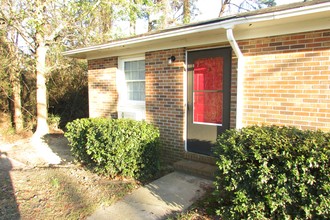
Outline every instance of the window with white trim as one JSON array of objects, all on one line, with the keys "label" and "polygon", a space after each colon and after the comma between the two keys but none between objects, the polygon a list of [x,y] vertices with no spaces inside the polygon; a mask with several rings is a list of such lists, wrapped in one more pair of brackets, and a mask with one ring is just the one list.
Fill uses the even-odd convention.
[{"label": "window with white trim", "polygon": [[119,67],[117,77],[117,88],[119,96],[118,109],[118,118],[130,118],[138,120],[142,120],[145,119],[145,59],[144,54],[140,56],[130,57],[123,57],[119,58]]},{"label": "window with white trim", "polygon": [[130,101],[145,101],[145,60],[136,60],[134,61],[124,61],[124,69],[125,79],[127,91],[127,99]]}]

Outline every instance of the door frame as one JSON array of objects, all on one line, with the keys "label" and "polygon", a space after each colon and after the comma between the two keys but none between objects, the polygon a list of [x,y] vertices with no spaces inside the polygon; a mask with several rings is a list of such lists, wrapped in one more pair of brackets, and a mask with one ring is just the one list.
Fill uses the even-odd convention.
[{"label": "door frame", "polygon": [[[230,45],[225,45],[227,46],[216,46],[204,47],[192,49],[186,49],[185,52],[185,73],[183,78],[184,82],[183,89],[185,90],[183,91],[184,97],[184,130],[183,134],[184,138],[184,144],[185,152],[187,153],[191,153],[196,154],[198,153],[190,152],[188,150],[188,103],[188,53],[191,52],[196,51],[200,51],[212,49],[220,49],[231,48]],[[230,72],[231,72],[230,79],[232,79],[232,63],[231,61]],[[229,120],[229,127],[230,125],[230,118]],[[230,94],[230,100],[231,98],[231,92]],[[230,101],[230,106],[231,104],[231,99]],[[207,155],[199,154],[205,156]],[[232,62],[232,58],[231,56],[231,60]],[[231,55],[232,57],[232,52]],[[230,84],[231,86],[231,81]]]}]

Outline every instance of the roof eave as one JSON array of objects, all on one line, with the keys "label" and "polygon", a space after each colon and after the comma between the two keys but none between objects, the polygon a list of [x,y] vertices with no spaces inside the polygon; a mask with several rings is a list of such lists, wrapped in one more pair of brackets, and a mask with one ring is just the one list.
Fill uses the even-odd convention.
[{"label": "roof eave", "polygon": [[[113,49],[119,50],[130,47],[137,46],[146,42],[150,42],[155,41],[159,42],[171,39],[172,38],[180,36],[187,36],[190,34],[212,31],[212,30],[233,28],[238,25],[249,24],[254,24],[256,23],[274,20],[282,20],[284,24],[288,19],[294,17],[305,16],[306,15],[330,11],[330,2],[323,2],[323,3],[312,5],[308,5],[304,7],[292,8],[284,10],[276,11],[260,14],[256,14],[243,16],[244,14],[240,16],[227,17],[226,19],[214,20],[210,22],[203,22],[199,24],[184,26],[177,28],[170,29],[157,33],[153,33],[132,38],[120,40],[104,44],[82,48],[67,51],[63,53],[63,55],[74,58],[89,59],[90,55],[98,51],[102,51],[106,50],[109,51]],[[146,47],[146,51],[148,50]]]}]

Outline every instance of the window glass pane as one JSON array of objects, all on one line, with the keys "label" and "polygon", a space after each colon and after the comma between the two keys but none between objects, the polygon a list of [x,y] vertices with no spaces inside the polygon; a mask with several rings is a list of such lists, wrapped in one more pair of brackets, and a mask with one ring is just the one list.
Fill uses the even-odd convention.
[{"label": "window glass pane", "polygon": [[145,75],[144,71],[140,71],[139,73],[139,77],[142,81],[143,80],[145,79]]},{"label": "window glass pane", "polygon": [[139,100],[139,94],[137,93],[133,93],[133,100]]},{"label": "window glass pane", "polygon": [[133,86],[132,90],[136,92],[140,91],[138,89],[138,82],[133,82],[132,85],[133,85],[132,88]]},{"label": "window glass pane", "polygon": [[132,63],[132,68],[130,69],[134,70],[137,70],[138,68],[138,62],[140,61],[132,61],[131,65]]},{"label": "window glass pane", "polygon": [[126,71],[131,69],[130,65],[132,64],[129,62],[125,62],[124,65],[124,69],[125,73]]},{"label": "window glass pane", "polygon": [[124,67],[125,75],[125,79],[128,80],[144,80],[145,78],[145,61],[143,60],[139,61],[129,61],[125,62],[125,69]]},{"label": "window glass pane", "polygon": [[129,100],[136,101],[144,101],[145,99],[145,62],[144,60],[140,60],[138,61],[126,61],[124,65],[125,77],[125,79],[127,87],[127,96]]},{"label": "window glass pane", "polygon": [[131,100],[140,101],[144,101],[145,99],[145,82],[143,81],[133,82],[135,81],[130,81],[126,83],[127,85],[127,89],[128,99]]}]

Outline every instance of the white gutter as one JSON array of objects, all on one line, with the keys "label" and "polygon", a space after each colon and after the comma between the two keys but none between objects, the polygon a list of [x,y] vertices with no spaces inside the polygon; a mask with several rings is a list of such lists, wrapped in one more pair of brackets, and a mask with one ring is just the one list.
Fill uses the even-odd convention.
[{"label": "white gutter", "polygon": [[236,129],[240,129],[242,128],[243,108],[243,87],[244,67],[244,56],[241,51],[234,37],[232,28],[227,28],[226,31],[227,38],[236,55],[238,59],[237,74],[237,95],[236,114]]},{"label": "white gutter", "polygon": [[165,32],[128,39],[99,45],[76,49],[64,52],[63,55],[68,56],[81,53],[85,53],[93,51],[103,50],[118,47],[124,48],[130,45],[136,44],[149,41],[156,40],[164,39],[173,37],[213,30],[228,26],[235,26],[241,24],[252,23],[285,18],[304,15],[313,13],[329,11],[330,9],[330,2],[323,3],[290,9],[288,9],[281,11],[269,12],[264,14],[260,14],[244,17],[240,17],[221,21],[203,25],[197,25],[192,27],[175,29],[176,30],[169,30]]}]

